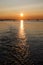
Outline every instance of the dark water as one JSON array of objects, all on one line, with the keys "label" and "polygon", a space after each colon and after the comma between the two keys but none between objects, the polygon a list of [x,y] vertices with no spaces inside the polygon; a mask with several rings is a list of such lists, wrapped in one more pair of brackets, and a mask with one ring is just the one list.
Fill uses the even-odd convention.
[{"label": "dark water", "polygon": [[20,24],[21,21],[17,22],[11,22],[13,21],[9,22],[0,22],[0,65],[43,65],[43,22],[29,22],[25,21],[23,25],[24,25],[24,26],[23,30],[21,29]]}]

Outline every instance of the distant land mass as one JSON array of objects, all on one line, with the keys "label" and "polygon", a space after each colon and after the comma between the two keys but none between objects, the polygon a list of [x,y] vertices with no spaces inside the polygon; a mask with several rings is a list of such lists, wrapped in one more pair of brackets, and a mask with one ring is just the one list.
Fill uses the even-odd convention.
[{"label": "distant land mass", "polygon": [[[0,19],[0,21],[13,21],[22,20],[22,19]],[[39,20],[43,21],[43,19],[23,19],[24,20],[29,20],[27,21],[31,20],[36,21],[41,21]]]}]

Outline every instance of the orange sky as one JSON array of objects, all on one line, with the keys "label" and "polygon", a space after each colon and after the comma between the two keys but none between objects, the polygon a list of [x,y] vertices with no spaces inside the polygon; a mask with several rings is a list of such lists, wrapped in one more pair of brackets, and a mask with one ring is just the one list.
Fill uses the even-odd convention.
[{"label": "orange sky", "polygon": [[25,13],[23,17],[21,17],[20,14],[8,14],[2,15],[1,14],[0,19],[43,19],[43,15],[42,14],[38,14],[34,15],[36,14],[33,15],[30,13],[26,14]]},{"label": "orange sky", "polygon": [[[38,19],[36,18],[40,19],[43,19],[43,0],[0,0],[0,19]],[[20,13],[23,13],[25,15],[22,17],[20,17]]]}]

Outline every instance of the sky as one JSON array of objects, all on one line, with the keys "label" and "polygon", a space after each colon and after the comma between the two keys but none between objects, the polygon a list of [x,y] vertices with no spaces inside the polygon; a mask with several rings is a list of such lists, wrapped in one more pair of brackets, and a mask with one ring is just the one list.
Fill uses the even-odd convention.
[{"label": "sky", "polygon": [[36,17],[43,18],[43,0],[0,0],[0,18],[17,18],[18,17],[19,19],[20,13],[23,13],[24,14],[24,18],[26,17],[29,18],[27,17],[31,18],[29,17],[33,18],[32,17],[36,18],[34,17],[38,18]]}]

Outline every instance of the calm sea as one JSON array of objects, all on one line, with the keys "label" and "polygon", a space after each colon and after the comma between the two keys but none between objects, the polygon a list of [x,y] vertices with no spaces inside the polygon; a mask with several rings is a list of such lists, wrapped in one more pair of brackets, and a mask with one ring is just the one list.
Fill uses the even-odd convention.
[{"label": "calm sea", "polygon": [[43,65],[43,21],[27,21],[22,20],[18,21],[0,21],[0,65]]}]

